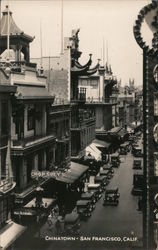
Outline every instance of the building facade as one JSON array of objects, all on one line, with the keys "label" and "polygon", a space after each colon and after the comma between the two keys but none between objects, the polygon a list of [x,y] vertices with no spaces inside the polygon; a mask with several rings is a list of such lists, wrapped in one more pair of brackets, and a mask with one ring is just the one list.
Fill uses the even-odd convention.
[{"label": "building facade", "polygon": [[117,82],[115,77],[106,68],[107,67],[100,66],[96,74],[91,76],[85,77],[87,76],[81,76],[79,79],[79,88],[85,88],[86,90],[86,103],[87,107],[91,107],[95,110],[96,120],[96,124],[95,130],[96,128],[96,134],[99,130],[103,131],[107,131],[116,126],[117,126],[116,114],[117,100],[115,96],[113,96],[112,90],[114,86],[115,86]]},{"label": "building facade", "polygon": [[[16,181],[15,196],[15,202],[18,206],[22,206],[35,195],[35,190],[38,185],[45,184],[40,182],[40,178],[36,183],[32,180],[31,174],[32,170],[42,170],[51,168],[51,163],[56,160],[54,159],[55,151],[55,137],[49,134],[48,131],[47,124],[49,109],[54,99],[48,92],[46,85],[46,79],[41,72],[36,72],[36,65],[29,62],[29,45],[33,40],[33,38],[27,35],[18,28],[13,19],[11,10],[9,12],[8,7],[3,13],[1,21],[1,35],[0,39],[1,59],[0,67],[5,73],[2,79],[11,86],[16,87],[16,92],[12,101],[11,132],[11,158],[14,180]],[[10,49],[6,48],[8,19],[11,23],[10,30]]]},{"label": "building facade", "polygon": [[[71,130],[71,152],[72,156],[83,155],[85,147],[90,144],[95,137],[95,115],[93,107],[89,107],[85,105],[86,99],[86,88],[79,88],[78,81],[79,76],[86,76],[94,74],[97,70],[99,65],[98,63],[94,68],[89,68],[92,62],[91,55],[88,61],[84,66],[79,63],[79,59],[82,53],[79,50],[79,40],[78,36],[79,30],[72,30],[72,37],[65,38],[64,52],[58,57],[53,57],[43,58],[43,68],[47,77],[47,84],[49,91],[53,96],[55,92],[55,102],[64,104],[69,103],[71,111],[71,120],[70,124]],[[31,58],[32,62],[36,62],[39,67],[40,64],[40,58]]]}]

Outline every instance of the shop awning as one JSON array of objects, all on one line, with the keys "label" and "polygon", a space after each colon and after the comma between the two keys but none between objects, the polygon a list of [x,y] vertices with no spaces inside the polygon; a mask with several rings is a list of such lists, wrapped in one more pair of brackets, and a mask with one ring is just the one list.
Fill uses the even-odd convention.
[{"label": "shop awning", "polygon": [[100,148],[104,148],[108,149],[111,144],[111,143],[106,142],[101,140],[96,139],[94,140],[93,141],[93,145],[94,143],[96,147]]},{"label": "shop awning", "polygon": [[102,154],[100,150],[94,145],[96,144],[91,143],[90,145],[86,147],[85,152],[86,150],[86,155],[89,156],[89,155],[94,157],[97,161],[100,160],[101,160],[101,154]]},{"label": "shop awning", "polygon": [[124,129],[122,128],[118,133],[118,134],[121,138],[125,138],[123,137],[129,133]]},{"label": "shop awning", "polygon": [[37,101],[44,100],[51,101],[51,103],[54,99],[54,97],[50,95],[48,91],[45,86],[37,86],[33,85],[29,86],[30,85],[26,86],[22,85],[17,85],[17,92],[16,96],[17,100],[24,100],[22,101],[31,100],[39,100]]},{"label": "shop awning", "polygon": [[83,165],[75,162],[71,162],[71,164],[68,171],[64,173],[59,177],[56,178],[56,180],[67,183],[73,183],[81,177],[82,177],[83,174],[88,170],[88,166]]},{"label": "shop awning", "polygon": [[[47,207],[49,207],[54,203],[56,202],[56,199],[48,198],[42,198],[43,204],[47,204]],[[36,198],[33,198],[30,202],[25,205],[25,208],[31,208],[36,207]]]},{"label": "shop awning", "polygon": [[121,129],[121,127],[115,127],[108,131],[110,134],[118,134],[118,133]]},{"label": "shop awning", "polygon": [[11,246],[14,241],[23,234],[27,227],[25,227],[16,223],[15,223],[12,221],[10,221],[6,226],[6,231],[4,227],[0,232],[0,249],[6,249],[10,246]]}]

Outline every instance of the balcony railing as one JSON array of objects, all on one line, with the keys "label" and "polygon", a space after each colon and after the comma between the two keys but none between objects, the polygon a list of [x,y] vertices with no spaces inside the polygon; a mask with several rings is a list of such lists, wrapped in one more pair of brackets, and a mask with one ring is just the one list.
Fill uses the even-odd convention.
[{"label": "balcony railing", "polygon": [[9,178],[1,180],[0,183],[0,195],[2,192],[2,194],[6,193],[10,191],[14,188],[16,184],[13,180],[13,177],[9,177]]},{"label": "balcony railing", "polygon": [[105,104],[113,104],[117,103],[117,98],[113,97],[107,98],[96,98],[90,97],[92,98],[88,98],[86,99],[86,103],[91,103],[102,104],[100,103]]},{"label": "balcony railing", "polygon": [[23,147],[21,148],[32,146],[32,145],[42,143],[48,140],[52,140],[52,139],[56,140],[55,139],[54,135],[52,135],[46,134],[48,135],[39,136],[35,136],[27,138],[24,138],[20,140],[13,140],[13,148],[16,147]]},{"label": "balcony railing", "polygon": [[72,98],[71,101],[72,102],[78,102],[85,103],[86,101],[86,88],[78,88],[77,91],[77,97],[76,98]]},{"label": "balcony railing", "polygon": [[12,71],[22,73],[25,71],[25,67],[29,67],[35,70],[36,70],[36,64],[34,63],[30,63],[23,61],[9,61],[11,62],[4,61],[0,61],[0,68],[5,69],[8,67],[8,63],[11,70]]}]

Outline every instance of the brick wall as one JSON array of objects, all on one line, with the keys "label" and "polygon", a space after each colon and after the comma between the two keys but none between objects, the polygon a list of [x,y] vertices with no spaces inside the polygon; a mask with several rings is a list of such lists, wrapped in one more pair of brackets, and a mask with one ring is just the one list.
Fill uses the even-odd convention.
[{"label": "brick wall", "polygon": [[68,100],[68,71],[66,70],[53,70],[49,71],[51,72],[47,71],[45,73],[47,77],[47,85],[49,89],[50,94],[55,95],[55,98],[59,100]]},{"label": "brick wall", "polygon": [[9,85],[10,84],[10,80],[8,76],[7,78],[7,76],[1,68],[0,71],[0,85]]}]

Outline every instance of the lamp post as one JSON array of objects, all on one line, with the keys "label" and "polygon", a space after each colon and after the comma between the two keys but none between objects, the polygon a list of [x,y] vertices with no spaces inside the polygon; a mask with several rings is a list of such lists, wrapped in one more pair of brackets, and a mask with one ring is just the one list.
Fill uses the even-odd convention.
[{"label": "lamp post", "polygon": [[[158,122],[157,118],[154,115],[154,107],[155,109],[154,100],[154,93],[158,92],[158,86],[155,79],[154,69],[158,64],[158,0],[153,1],[141,9],[139,13],[133,29],[135,38],[138,44],[143,51],[143,125],[143,129],[144,149],[144,174],[143,197],[143,239],[144,249],[155,249],[154,232],[154,224],[153,205],[154,199],[153,190],[155,186],[158,191],[158,177],[154,173],[155,164],[154,160],[154,156],[158,151],[158,146],[154,141],[153,129]],[[149,29],[153,32],[153,36],[151,39],[151,44],[147,44],[142,35],[142,26],[146,23]]]}]

